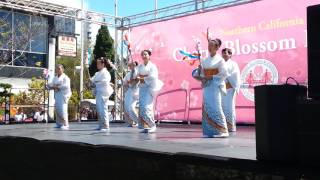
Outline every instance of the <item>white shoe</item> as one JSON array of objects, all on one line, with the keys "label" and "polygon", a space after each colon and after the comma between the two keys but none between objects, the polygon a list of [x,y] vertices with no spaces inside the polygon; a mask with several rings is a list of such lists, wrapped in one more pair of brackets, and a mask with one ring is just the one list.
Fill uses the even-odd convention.
[{"label": "white shoe", "polygon": [[213,135],[214,138],[222,138],[229,137],[229,133],[227,132],[228,133],[224,133],[217,135]]},{"label": "white shoe", "polygon": [[137,127],[139,125],[135,124],[130,124],[126,127]]},{"label": "white shoe", "polygon": [[156,132],[156,128],[157,130],[156,126],[151,127],[153,128],[144,129],[140,132],[143,133],[152,133]]},{"label": "white shoe", "polygon": [[109,130],[109,127],[104,128],[100,127],[99,127],[94,130],[105,132]]},{"label": "white shoe", "polygon": [[102,125],[104,126],[99,125],[98,127],[93,130],[98,130],[99,131],[103,129],[109,129],[111,127],[108,125]]},{"label": "white shoe", "polygon": [[59,128],[62,130],[69,130],[69,126],[64,126],[64,125]]},{"label": "white shoe", "polygon": [[148,133],[152,133],[156,132],[156,128],[157,130],[156,126],[154,126],[148,130]]},{"label": "white shoe", "polygon": [[106,132],[110,129],[105,128],[101,128],[100,131],[102,132]]}]

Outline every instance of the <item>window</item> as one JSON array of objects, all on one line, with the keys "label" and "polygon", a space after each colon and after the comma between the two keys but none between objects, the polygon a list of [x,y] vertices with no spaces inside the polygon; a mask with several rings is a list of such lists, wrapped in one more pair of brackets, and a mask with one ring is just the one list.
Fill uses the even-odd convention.
[{"label": "window", "polygon": [[30,51],[30,43],[31,33],[32,31],[30,29],[30,16],[25,14],[19,13],[14,13],[14,18],[13,39],[13,44],[14,49],[24,51]]},{"label": "window", "polygon": [[55,29],[56,33],[61,34],[74,34],[75,30],[75,20],[59,17],[54,17],[54,19]]},{"label": "window", "polygon": [[27,64],[27,66],[38,67],[46,67],[46,54],[40,54],[32,53],[28,53]]},{"label": "window", "polygon": [[33,33],[31,33],[31,52],[37,52],[46,53],[47,51],[47,41],[48,37],[47,36],[47,32],[48,26],[47,19],[39,16],[31,16],[31,29]]},{"label": "window", "polygon": [[12,64],[11,62],[12,54],[11,56],[11,51],[5,50],[0,50],[0,65],[5,65],[3,64],[7,65],[11,65]]},{"label": "window", "polygon": [[0,65],[28,66],[31,67],[47,67],[48,27],[48,18],[41,16],[37,16],[24,13],[17,12],[4,10],[0,9]]},{"label": "window", "polygon": [[8,11],[0,10],[0,49],[10,49],[11,47],[11,43],[12,31],[11,33],[12,25],[12,13]]},{"label": "window", "polygon": [[46,67],[46,54],[29,53],[25,52],[24,53],[20,52],[16,52],[15,55],[14,65],[16,66],[20,66],[37,67]]}]

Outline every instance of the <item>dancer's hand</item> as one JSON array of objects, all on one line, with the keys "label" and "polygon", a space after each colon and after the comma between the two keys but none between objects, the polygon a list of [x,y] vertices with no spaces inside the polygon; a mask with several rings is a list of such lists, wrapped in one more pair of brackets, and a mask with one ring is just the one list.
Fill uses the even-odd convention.
[{"label": "dancer's hand", "polygon": [[198,76],[200,76],[202,69],[201,63],[200,65],[199,63],[198,70]]},{"label": "dancer's hand", "polygon": [[50,90],[56,90],[57,88],[56,84],[55,86],[54,84],[53,86],[47,85],[47,88]]},{"label": "dancer's hand", "polygon": [[143,77],[139,77],[138,75],[137,79],[140,83],[144,83],[144,78]]},{"label": "dancer's hand", "polygon": [[52,89],[58,91],[60,90],[59,86],[55,85],[56,86],[52,86]]},{"label": "dancer's hand", "polygon": [[137,78],[136,78],[134,79],[129,80],[129,84],[134,84],[139,82],[141,80]]},{"label": "dancer's hand", "polygon": [[85,84],[85,85],[88,89],[92,88],[91,85],[91,81],[87,81]]},{"label": "dancer's hand", "polygon": [[130,85],[126,84],[122,87],[124,88],[124,92],[126,92],[129,87],[129,86]]}]

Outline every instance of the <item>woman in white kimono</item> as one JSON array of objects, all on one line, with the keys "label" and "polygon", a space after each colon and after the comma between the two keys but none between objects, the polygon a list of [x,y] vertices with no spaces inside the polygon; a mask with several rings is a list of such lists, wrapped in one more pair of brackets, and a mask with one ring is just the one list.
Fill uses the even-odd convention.
[{"label": "woman in white kimono", "polygon": [[137,78],[137,70],[136,68],[138,64],[137,62],[133,62],[128,65],[130,70],[131,71],[127,73],[123,81],[126,91],[125,90],[124,101],[124,112],[125,120],[129,125],[131,127],[138,125],[138,116],[136,110],[135,111],[139,96],[138,82],[134,80]]},{"label": "woman in white kimono", "polygon": [[225,47],[222,51],[222,55],[226,63],[225,63],[228,75],[230,75],[226,78],[225,82],[226,82],[227,95],[222,97],[222,105],[223,111],[225,115],[229,132],[235,132],[236,130],[236,119],[235,98],[235,94],[239,92],[241,82],[240,77],[240,72],[238,64],[235,61],[231,60],[232,53],[231,49]]},{"label": "woman in white kimono", "polygon": [[141,52],[142,60],[143,58],[143,63],[138,66],[138,75],[137,79],[139,82],[139,128],[143,128],[143,133],[152,133],[156,131],[156,126],[154,116],[154,99],[156,95],[157,92],[159,92],[163,85],[163,82],[158,79],[158,71],[157,66],[150,61],[151,51],[149,50],[144,50]]},{"label": "woman in white kimono", "polygon": [[203,95],[202,118],[202,123],[203,133],[204,137],[229,137],[226,120],[222,108],[221,100],[221,96],[224,96],[226,94],[225,79],[227,76],[224,59],[220,56],[217,52],[221,45],[221,39],[212,39],[214,40],[209,40],[208,45],[209,57],[205,59],[201,59],[201,62],[197,70],[193,71],[192,76],[197,79],[201,81],[203,89]]},{"label": "woman in white kimono", "polygon": [[108,105],[108,101],[113,92],[113,89],[110,84],[111,78],[110,74],[106,68],[109,64],[108,60],[105,58],[100,58],[98,59],[97,60],[97,66],[98,72],[96,72],[94,76],[90,79],[93,84],[95,97],[96,97],[96,108],[98,116],[99,124],[97,130],[103,131],[107,131],[109,128],[109,122]]},{"label": "woman in white kimono", "polygon": [[60,128],[63,130],[67,130],[69,129],[68,116],[68,102],[71,96],[70,80],[68,76],[64,73],[64,69],[63,65],[60,64],[56,66],[56,75],[53,79],[51,83],[48,84],[48,88],[52,90],[54,90],[55,104],[56,124],[56,128]]}]

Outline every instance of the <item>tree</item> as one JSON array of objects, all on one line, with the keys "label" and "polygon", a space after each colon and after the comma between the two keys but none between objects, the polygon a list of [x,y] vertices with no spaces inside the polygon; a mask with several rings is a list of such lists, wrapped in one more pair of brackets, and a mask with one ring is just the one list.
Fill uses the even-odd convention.
[{"label": "tree", "polygon": [[96,37],[96,41],[93,52],[94,58],[91,63],[89,69],[91,77],[92,76],[97,72],[96,63],[96,59],[102,57],[110,58],[113,63],[114,61],[115,54],[114,49],[114,41],[110,35],[109,31],[107,27],[108,26],[101,26]]},{"label": "tree", "polygon": [[0,121],[4,120],[3,115],[4,117],[5,111],[5,105],[4,103],[6,102],[6,98],[11,97],[12,95],[12,93],[10,93],[12,86],[11,84],[4,83],[0,83],[0,107],[1,105],[0,112]]},{"label": "tree", "polygon": [[11,96],[13,94],[11,93],[10,92],[11,87],[12,89],[12,85],[10,84],[4,83],[0,83],[0,90],[1,88],[0,93],[0,104],[1,104],[5,101],[5,97]]}]

